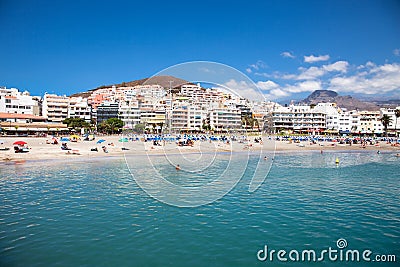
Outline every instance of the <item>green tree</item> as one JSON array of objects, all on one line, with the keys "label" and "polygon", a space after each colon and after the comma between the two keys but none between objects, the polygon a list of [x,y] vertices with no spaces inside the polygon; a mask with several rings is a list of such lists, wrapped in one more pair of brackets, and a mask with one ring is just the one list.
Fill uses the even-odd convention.
[{"label": "green tree", "polygon": [[140,134],[142,134],[144,132],[145,126],[144,124],[136,124],[134,128],[134,131]]},{"label": "green tree", "polygon": [[384,127],[384,129],[386,137],[388,136],[388,132],[387,132],[389,124],[393,121],[392,120],[390,116],[386,114],[384,114],[380,119],[381,122]]},{"label": "green tree", "polygon": [[397,135],[397,121],[400,116],[400,109],[396,109],[395,112],[396,121],[395,122],[395,127],[396,137]]},{"label": "green tree", "polygon": [[242,124],[243,124],[245,129],[247,129],[248,128],[252,130],[256,123],[258,127],[258,121],[251,116],[247,115],[246,115],[242,117]]},{"label": "green tree", "polygon": [[67,124],[69,128],[76,129],[85,128],[89,128],[90,126],[90,124],[83,119],[81,118],[68,118],[64,120],[63,123]]},{"label": "green tree", "polygon": [[163,128],[164,124],[165,123],[161,122],[157,125],[160,127],[159,132],[161,135]]},{"label": "green tree", "polygon": [[207,118],[208,119],[203,119],[202,129],[206,131],[210,131],[211,129],[211,127],[209,119]]},{"label": "green tree", "polygon": [[109,133],[114,134],[114,132],[118,131],[122,128],[124,124],[122,120],[117,118],[110,118],[103,122],[99,125],[99,128],[101,131]]}]

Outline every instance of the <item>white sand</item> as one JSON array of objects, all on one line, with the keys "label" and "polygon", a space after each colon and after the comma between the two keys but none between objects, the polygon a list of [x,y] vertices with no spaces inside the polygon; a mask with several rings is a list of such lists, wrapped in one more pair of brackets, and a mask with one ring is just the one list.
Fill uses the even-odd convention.
[{"label": "white sand", "polygon": [[[275,150],[283,152],[304,151],[329,151],[333,150],[340,151],[346,150],[365,151],[389,151],[396,153],[400,153],[400,147],[396,147],[382,142],[379,146],[373,145],[368,145],[365,149],[358,145],[342,145],[330,142],[322,142],[318,144],[311,144],[307,142],[302,142],[301,145],[284,141],[265,141],[264,144],[254,143],[243,144],[238,142],[233,142],[230,144],[225,144],[221,142],[196,141],[193,147],[180,147],[173,142],[166,143],[160,142],[163,146],[153,146],[152,142],[130,141],[126,143],[119,142],[120,136],[112,136],[96,137],[96,140],[92,141],[67,142],[68,146],[72,149],[68,151],[61,150],[61,142],[58,145],[46,144],[46,140],[51,141],[51,138],[17,137],[4,137],[0,137],[0,140],[5,141],[0,147],[8,147],[11,149],[7,151],[0,150],[0,160],[6,161],[11,160],[17,161],[24,160],[45,160],[58,159],[102,157],[132,155],[160,154],[199,153],[222,152],[232,151],[233,152],[256,151],[270,152]],[[29,153],[14,153],[13,143],[20,140],[26,142],[29,149]],[[102,150],[102,146],[106,146],[108,153],[106,153]],[[107,140],[100,144],[96,142],[101,139]],[[98,152],[90,151],[97,146]],[[130,150],[122,150],[122,147],[128,148]]]}]

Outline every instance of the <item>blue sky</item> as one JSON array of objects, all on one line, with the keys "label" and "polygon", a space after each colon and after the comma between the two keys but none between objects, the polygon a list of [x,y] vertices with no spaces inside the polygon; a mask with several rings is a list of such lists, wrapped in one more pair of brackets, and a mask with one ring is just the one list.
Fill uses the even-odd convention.
[{"label": "blue sky", "polygon": [[[395,0],[371,1],[195,1],[88,1],[26,1],[0,0],[0,86],[16,87],[38,96],[46,92],[66,94],[83,91],[105,84],[109,84],[149,77],[162,70],[175,64],[197,60],[219,62],[240,70],[256,83],[269,99],[288,99],[301,97],[317,89],[333,89],[342,94],[400,97],[400,2]],[[246,86],[242,82],[231,79],[229,85]]]}]

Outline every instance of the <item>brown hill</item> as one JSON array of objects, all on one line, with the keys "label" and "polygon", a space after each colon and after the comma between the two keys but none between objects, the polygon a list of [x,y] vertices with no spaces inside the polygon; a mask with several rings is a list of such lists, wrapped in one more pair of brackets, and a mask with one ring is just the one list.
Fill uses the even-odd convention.
[{"label": "brown hill", "polygon": [[336,92],[328,90],[316,90],[305,99],[300,102],[308,105],[331,102],[332,103],[337,103],[338,107],[345,108],[348,110],[362,110],[375,111],[380,109],[376,104],[368,102],[361,101],[351,96],[339,96]]},{"label": "brown hill", "polygon": [[79,96],[88,98],[93,91],[104,88],[109,88],[113,86],[120,87],[131,87],[139,85],[159,85],[167,89],[171,86],[176,91],[181,85],[188,84],[193,84],[183,79],[182,79],[171,76],[153,76],[153,77],[136,80],[128,82],[124,82],[117,84],[107,85],[103,85],[98,87],[94,89],[91,89],[86,92],[76,93],[70,96],[75,97],[79,97]]}]

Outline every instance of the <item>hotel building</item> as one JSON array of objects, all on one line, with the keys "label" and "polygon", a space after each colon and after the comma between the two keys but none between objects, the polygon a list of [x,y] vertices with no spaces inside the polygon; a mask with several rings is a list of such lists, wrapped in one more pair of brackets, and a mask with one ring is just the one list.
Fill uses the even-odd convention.
[{"label": "hotel building", "polygon": [[42,111],[43,117],[44,117],[50,122],[55,122],[60,123],[68,117],[68,113],[69,99],[67,96],[60,96],[53,94],[48,94],[46,93],[43,98]]},{"label": "hotel building", "polygon": [[293,132],[302,133],[317,133],[326,130],[326,113],[313,109],[309,106],[298,106],[292,105],[288,107],[279,107],[272,112],[272,119],[274,132],[277,133],[281,131]]}]

